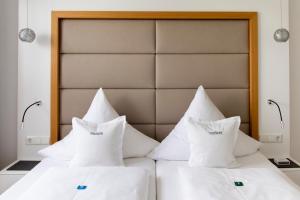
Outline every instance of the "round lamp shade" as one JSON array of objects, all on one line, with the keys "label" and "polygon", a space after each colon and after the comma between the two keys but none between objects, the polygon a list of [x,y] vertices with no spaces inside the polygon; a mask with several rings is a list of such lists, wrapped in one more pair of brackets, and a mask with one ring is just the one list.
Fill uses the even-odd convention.
[{"label": "round lamp shade", "polygon": [[36,37],[36,36],[35,32],[32,29],[26,28],[22,29],[21,29],[19,33],[19,39],[24,42],[28,42],[30,43],[34,41]]},{"label": "round lamp shade", "polygon": [[275,41],[280,42],[287,42],[289,39],[290,35],[288,30],[283,28],[279,29],[277,29],[274,34],[274,37]]}]

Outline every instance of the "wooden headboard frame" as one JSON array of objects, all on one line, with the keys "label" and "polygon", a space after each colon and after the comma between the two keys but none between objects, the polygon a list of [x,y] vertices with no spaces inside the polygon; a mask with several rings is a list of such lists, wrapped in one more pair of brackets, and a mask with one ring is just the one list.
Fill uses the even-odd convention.
[{"label": "wooden headboard frame", "polygon": [[191,20],[195,19],[212,20],[230,20],[234,19],[239,20],[248,20],[249,24],[249,93],[250,133],[253,138],[258,139],[259,135],[258,130],[258,33],[257,12],[120,12],[110,11],[106,12],[90,11],[52,11],[51,52],[51,143],[54,143],[59,140],[60,96],[59,88],[60,86],[60,58],[59,54],[60,50],[60,22],[64,19],[180,19]]}]

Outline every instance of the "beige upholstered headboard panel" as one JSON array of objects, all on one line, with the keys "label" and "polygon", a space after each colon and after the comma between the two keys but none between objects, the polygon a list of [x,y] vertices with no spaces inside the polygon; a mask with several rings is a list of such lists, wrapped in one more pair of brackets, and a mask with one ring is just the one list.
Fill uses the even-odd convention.
[{"label": "beige upholstered headboard panel", "polygon": [[256,38],[252,20],[256,20],[256,13],[240,13],[244,18],[232,17],[234,13],[228,13],[217,19],[218,13],[214,16],[194,19],[188,15],[183,20],[179,16],[185,16],[184,13],[178,13],[177,18],[169,16],[159,17],[162,13],[134,13],[137,15],[129,15],[125,13],[108,12],[105,16],[103,12],[91,12],[98,15],[91,16],[90,12],[53,12],[52,41],[52,143],[65,136],[71,128],[71,120],[73,116],[81,117],[85,114],[98,88],[102,87],[114,108],[122,115],[126,115],[128,122],[147,135],[160,141],[165,137],[179,120],[191,101],[198,86],[203,84],[211,98],[226,117],[238,115],[243,119],[241,129],[253,136],[257,137],[257,61],[255,55],[257,46],[250,41]]}]

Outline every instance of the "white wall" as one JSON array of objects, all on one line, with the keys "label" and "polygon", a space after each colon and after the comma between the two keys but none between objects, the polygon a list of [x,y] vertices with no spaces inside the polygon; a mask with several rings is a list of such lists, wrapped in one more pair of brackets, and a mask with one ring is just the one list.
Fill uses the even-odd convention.
[{"label": "white wall", "polygon": [[18,65],[18,44],[17,40],[18,26],[18,0],[1,0],[0,3],[0,169],[16,159],[17,157],[17,130],[16,126],[17,122],[17,85],[18,79],[17,75]]},{"label": "white wall", "polygon": [[[50,16],[51,10],[105,10],[128,11],[144,11],[148,10],[153,11],[255,11],[259,12],[259,83],[260,91],[259,93],[260,133],[274,133],[282,132],[284,135],[284,143],[276,145],[265,145],[262,150],[269,155],[281,155],[289,154],[289,47],[288,43],[280,44],[273,41],[273,33],[280,25],[280,0],[216,0],[212,1],[208,0],[135,0],[69,0],[30,0],[30,24],[38,35],[37,41],[33,44],[28,45],[23,43],[19,44],[19,106],[21,109],[18,113],[20,118],[21,113],[25,106],[37,99],[42,99],[45,105],[40,109],[32,110],[27,120],[25,129],[19,132],[19,157],[30,157],[35,156],[35,152],[41,146],[25,146],[24,136],[28,135],[49,135],[50,129],[50,54],[50,26],[51,20]],[[277,110],[273,107],[268,106],[266,102],[268,98],[272,98],[278,101],[282,107],[284,117],[286,124],[285,129],[281,130]],[[20,0],[20,28],[24,26],[25,20],[25,0]],[[284,24],[288,26],[288,0],[284,0]]]},{"label": "white wall", "polygon": [[290,43],[290,70],[291,98],[291,106],[290,104],[291,110],[291,153],[292,157],[300,161],[300,56],[299,58],[300,50],[300,26],[299,22],[300,18],[300,0],[290,0],[290,32],[291,36]]}]

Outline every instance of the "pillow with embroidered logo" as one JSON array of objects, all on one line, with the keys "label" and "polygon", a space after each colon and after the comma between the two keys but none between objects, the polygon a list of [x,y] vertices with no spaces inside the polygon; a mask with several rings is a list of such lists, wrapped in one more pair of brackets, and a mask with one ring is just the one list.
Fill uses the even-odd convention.
[{"label": "pillow with embroidered logo", "polygon": [[123,166],[123,153],[122,149],[123,145],[123,137],[125,128],[126,120],[125,116],[121,116],[113,120],[103,123],[98,124],[82,120],[77,118],[73,118],[72,123],[76,144],[75,154],[73,158],[70,163],[70,167],[100,166]]},{"label": "pillow with embroidered logo", "polygon": [[234,117],[216,121],[200,121],[189,118],[185,120],[184,124],[187,131],[189,144],[190,144],[190,150],[189,165],[192,167],[212,167],[229,168],[236,167],[237,165],[234,154],[234,149],[236,144],[239,128],[241,122],[240,117]]},{"label": "pillow with embroidered logo", "polygon": [[[187,110],[183,116],[170,133],[148,156],[149,157],[155,160],[188,160],[190,155],[190,151],[187,136],[187,132],[184,126],[184,120],[190,117],[196,120],[205,120],[209,121],[218,120],[224,119],[225,117],[219,110],[216,106],[212,101],[206,92],[203,86],[199,86],[199,87],[194,97]],[[239,131],[238,135],[237,144],[235,148],[234,155],[237,156],[245,156],[250,155],[258,151],[261,143],[247,135],[243,132]]]},{"label": "pillow with embroidered logo", "polygon": [[[145,135],[136,129],[132,126],[126,122],[126,126],[123,141],[124,141],[123,150],[123,157],[126,158],[139,157],[143,157],[155,148],[159,143],[153,139]],[[100,88],[97,92],[87,112],[82,119],[85,121],[96,123],[104,123],[119,117],[119,115],[112,106],[109,102],[102,88]],[[43,157],[53,158],[57,160],[70,161],[73,157],[75,153],[75,137],[72,129],[69,134],[61,140],[43,149],[38,152]]]}]

